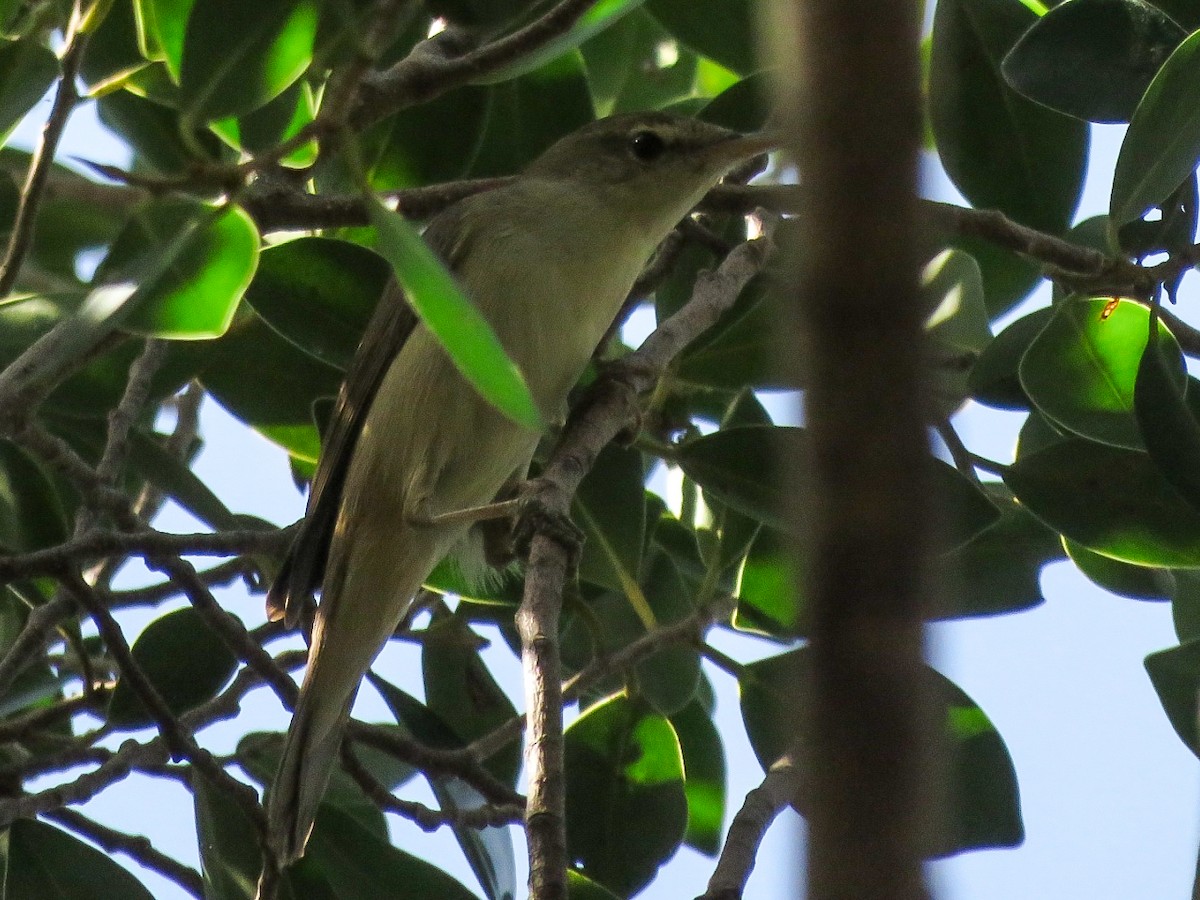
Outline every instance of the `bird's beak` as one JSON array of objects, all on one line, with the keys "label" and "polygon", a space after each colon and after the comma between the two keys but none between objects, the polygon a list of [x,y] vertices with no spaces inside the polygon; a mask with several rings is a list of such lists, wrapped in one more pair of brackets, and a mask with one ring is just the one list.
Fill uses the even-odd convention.
[{"label": "bird's beak", "polygon": [[713,145],[711,151],[714,161],[724,162],[730,165],[778,149],[781,144],[781,135],[771,132],[759,132],[753,134],[739,135]]}]

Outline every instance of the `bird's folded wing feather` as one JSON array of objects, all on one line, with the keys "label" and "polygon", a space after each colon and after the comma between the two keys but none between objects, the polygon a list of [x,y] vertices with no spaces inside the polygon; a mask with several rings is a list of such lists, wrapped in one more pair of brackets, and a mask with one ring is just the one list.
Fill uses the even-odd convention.
[{"label": "bird's folded wing feather", "polygon": [[[392,279],[384,290],[342,384],[323,442],[302,525],[267,596],[267,615],[273,622],[282,619],[292,628],[300,618],[305,601],[321,586],[349,465],[366,416],[384,376],[419,321],[399,284]],[[448,209],[433,220],[423,235],[427,243],[452,271],[465,250],[461,226],[462,204]]]}]

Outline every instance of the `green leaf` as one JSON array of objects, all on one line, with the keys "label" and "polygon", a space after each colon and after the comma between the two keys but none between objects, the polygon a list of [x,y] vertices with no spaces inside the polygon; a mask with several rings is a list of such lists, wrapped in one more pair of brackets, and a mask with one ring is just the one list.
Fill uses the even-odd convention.
[{"label": "green leaf", "polygon": [[[111,85],[120,81],[147,64],[140,50],[133,6],[131,2],[108,2],[108,8],[98,26],[94,26],[88,36],[80,66],[80,75],[89,93],[100,93]],[[95,9],[102,4],[92,4],[91,9]],[[85,16],[91,17],[91,13],[85,12]]]},{"label": "green leaf", "polygon": [[644,540],[644,474],[642,454],[636,450],[610,445],[603,450],[580,486],[573,505],[573,518],[581,525],[586,537],[579,569],[579,576],[594,584],[611,589],[626,596],[651,628],[654,624],[652,615],[648,619],[645,599],[638,584]]},{"label": "green leaf", "polygon": [[720,733],[715,726],[710,715],[695,698],[685,707],[671,716],[671,723],[675,730],[680,744],[686,776],[685,789],[688,808],[688,825],[684,843],[711,857],[716,855],[721,847],[722,828],[726,810],[726,761]]},{"label": "green leaf", "polygon": [[[944,733],[928,737],[949,752],[944,787],[948,814],[927,852],[934,857],[972,849],[1015,846],[1024,839],[1015,769],[1002,738],[984,712],[959,688],[933,669],[926,669],[930,692],[941,711]],[[808,686],[811,668],[811,650],[806,647],[744,666],[739,679],[742,713],[751,745],[764,770],[789,751],[804,722],[808,721]]]},{"label": "green leaf", "polygon": [[[362,826],[383,840],[388,836],[387,823],[378,805],[365,794],[356,780],[345,771],[339,761],[332,771],[330,781],[321,803],[320,810],[333,805],[356,819]],[[266,788],[273,782],[283,754],[285,735],[278,732],[251,732],[242,736],[237,745],[236,754],[237,764],[254,780]],[[416,771],[413,766],[396,758],[386,751],[357,743],[354,753],[361,764],[390,792],[414,778]]]},{"label": "green leaf", "polygon": [[1123,141],[1116,165],[1110,202],[1110,217],[1116,227],[1140,218],[1149,209],[1165,199],[1195,170],[1200,159],[1200,112],[1192,101],[1200,89],[1200,32],[1190,36],[1174,51],[1155,77],[1135,111]]},{"label": "green leaf", "polygon": [[943,250],[928,263],[922,273],[922,308],[931,310],[924,324],[934,364],[930,387],[939,411],[945,416],[951,416],[970,394],[969,373],[978,355],[992,340],[980,268],[970,255],[959,250]]},{"label": "green leaf", "polygon": [[573,869],[567,869],[567,876],[568,890],[567,894],[568,900],[621,900],[617,896],[598,883],[586,877]]},{"label": "green leaf", "polygon": [[98,99],[97,106],[100,120],[106,127],[115,132],[134,149],[138,163],[161,175],[180,175],[202,163],[211,163],[217,159],[219,152],[219,143],[213,135],[196,131],[185,141],[181,135],[182,124],[177,111],[124,90],[107,93]]},{"label": "green leaf", "polygon": [[1175,581],[1172,570],[1166,569],[1131,565],[1094,552],[1064,537],[1063,546],[1071,560],[1085,577],[1104,590],[1122,597],[1139,600],[1170,600],[1174,593]]},{"label": "green leaf", "polygon": [[520,370],[508,356],[491,326],[408,222],[401,216],[373,200],[368,207],[371,220],[378,230],[380,250],[391,265],[411,304],[426,326],[443,346],[458,370],[486,400],[514,422],[532,431],[542,431],[541,417]]},{"label": "green leaf", "polygon": [[1153,0],[1153,5],[1159,8],[1169,15],[1172,19],[1189,31],[1200,27],[1200,4],[1195,0]]},{"label": "green leaf", "polygon": [[476,83],[491,84],[510,81],[542,67],[547,63],[562,57],[591,38],[617,23],[625,16],[642,6],[645,0],[598,0],[577,21],[567,32],[547,42],[531,52],[525,54],[504,68],[481,76]]},{"label": "green leaf", "polygon": [[984,348],[971,370],[969,381],[973,398],[982,403],[1001,409],[1028,409],[1031,403],[1019,378],[1019,366],[1028,348],[1046,327],[1054,315],[1054,309],[1043,307],[1011,323]]},{"label": "green leaf", "polygon": [[[1083,299],[1066,299],[1058,305],[1052,319],[1028,347],[1019,366],[1021,385],[1040,411],[1060,427],[1089,439],[1132,449],[1141,449],[1143,442],[1134,411],[1134,388],[1149,329],[1150,312],[1146,305],[1130,300],[1099,297]],[[1165,325],[1159,324],[1158,331],[1172,380],[1182,389],[1186,375],[1180,348]]]},{"label": "green leaf", "polygon": [[676,460],[686,474],[721,502],[736,510],[777,528],[785,527],[779,487],[781,483],[780,471],[785,460],[799,472],[806,469],[807,442],[800,428],[769,426],[742,426],[723,429],[711,435],[686,441],[677,449]]},{"label": "green leaf", "polygon": [[551,61],[513,80],[508,80],[489,86],[489,108],[485,126],[468,173],[472,177],[506,176],[522,169],[560,138],[593,120],[594,113],[582,58],[578,53],[570,53]]},{"label": "green leaf", "polygon": [[700,109],[696,116],[700,120],[745,133],[766,129],[769,125],[772,110],[771,106],[772,88],[769,72],[750,75],[741,79],[722,91]]},{"label": "green leaf", "polygon": [[678,739],[669,721],[624,695],[616,695],[588,710],[565,731],[566,811],[568,858],[578,861],[581,872],[623,897],[633,895],[652,879],[659,866],[675,852],[686,834],[687,816],[683,763]]},{"label": "green leaf", "polygon": [[1162,64],[1188,33],[1160,10],[1141,0],[1076,0],[1051,9],[1020,38],[1005,59],[1001,68],[1008,84],[1023,95],[1057,111],[1086,120],[1098,122],[1127,122]]},{"label": "green leaf", "polygon": [[165,449],[156,437],[136,427],[130,431],[130,463],[135,470],[167,494],[198,519],[215,530],[246,527],[247,521],[234,515],[202,479],[189,468],[187,463]]},{"label": "green leaf", "polygon": [[194,766],[191,771],[191,786],[194,797],[195,821],[206,900],[252,900],[263,861],[258,845],[258,833],[242,807],[226,791],[212,783]]},{"label": "green leaf", "polygon": [[12,130],[23,117],[44,95],[59,74],[59,65],[57,57],[33,38],[27,38],[22,40],[0,42],[0,143],[6,141]]},{"label": "green leaf", "polygon": [[797,592],[800,581],[783,534],[775,529],[761,528],[758,533],[740,571],[736,593],[738,600],[733,622],[737,629],[784,639],[807,635],[804,598]]},{"label": "green leaf", "polygon": [[1087,548],[1112,558],[1139,565],[1175,567],[1200,567],[1200,514],[1173,489],[1146,453],[1073,438],[1020,458],[1004,472],[1004,480],[1017,498],[1050,527]]},{"label": "green leaf", "polygon": [[186,121],[198,122],[245,114],[262,106],[280,94],[306,70],[311,60],[318,17],[317,0],[259,0],[251,5],[237,0],[195,0],[187,21],[179,73],[181,105]]},{"label": "green leaf", "polygon": [[[481,737],[516,717],[517,713],[510,700],[497,684],[478,652],[483,640],[460,618],[443,612],[436,615],[422,636],[422,664],[426,701],[430,710],[441,718],[464,744]],[[520,745],[515,742],[490,758],[485,767],[505,784],[515,784],[521,763]]]},{"label": "green leaf", "polygon": [[940,157],[949,177],[972,205],[981,208],[996,208],[1025,225],[1056,234],[1068,227],[1082,189],[1088,136],[1087,125],[1025,99],[1008,87],[1001,74],[1001,61],[1019,37],[1038,19],[1022,0],[940,0],[934,16],[929,100],[932,123]]},{"label": "green leaf", "polygon": [[177,84],[180,77],[188,20],[196,0],[134,0],[139,26],[139,43],[145,56],[149,59],[164,59],[172,80]]},{"label": "green leaf", "polygon": [[0,850],[5,858],[4,897],[9,898],[36,898],[40,900],[153,900],[151,894],[134,876],[104,853],[53,826],[31,819],[17,819],[0,837]]},{"label": "green leaf", "polygon": [[303,237],[264,249],[253,280],[246,290],[246,300],[272,329],[316,359],[342,370],[348,367],[387,282],[391,269],[380,256],[356,244],[324,237]]},{"label": "green leaf", "polygon": [[[292,869],[292,877],[319,878],[335,897],[355,898],[414,897],[435,897],[441,900],[476,900],[474,895],[448,874],[423,860],[399,850],[369,830],[340,807],[326,805],[319,814],[305,858]],[[296,895],[300,897],[314,896],[309,890]]]},{"label": "green leaf", "polygon": [[624,17],[580,46],[587,72],[588,83],[597,114],[603,116],[617,113],[661,108],[690,96],[695,87],[698,58],[693,52],[677,45],[652,16],[643,9]]},{"label": "green leaf", "polygon": [[[337,369],[320,362],[277,334],[256,315],[249,313],[239,318],[224,336],[215,342],[186,346],[197,359],[201,383],[226,410],[296,456],[315,462],[319,454],[319,435],[313,419],[313,405],[319,398],[337,396],[342,374]],[[262,378],[264,371],[271,374],[269,381]]]},{"label": "green leaf", "polygon": [[1002,511],[1001,519],[952,552],[937,556],[934,563],[935,581],[939,588],[935,593],[931,616],[940,619],[956,619],[1009,613],[1031,608],[1044,602],[1040,585],[1040,573],[1045,565],[1063,555],[1059,537],[1021,505],[996,493],[995,497]]},{"label": "green leaf", "polygon": [[760,67],[757,57],[752,4],[747,0],[710,0],[700,14],[691,0],[648,0],[647,8],[659,22],[683,44],[740,74],[747,74]]},{"label": "green leaf", "polygon": [[192,340],[219,337],[229,327],[237,304],[254,273],[259,254],[258,232],[246,211],[231,206],[215,209],[190,201],[168,200],[147,204],[129,221],[96,273],[93,292],[84,308],[129,331],[167,339]]},{"label": "green leaf", "polygon": [[[187,607],[163,616],[148,625],[131,647],[132,657],[173,714],[181,714],[211,700],[232,676],[237,666],[237,658],[195,609]],[[123,677],[113,691],[109,707],[109,723],[117,728],[134,729],[146,726],[155,721]]]},{"label": "green leaf", "polygon": [[7,553],[24,553],[56,545],[66,540],[68,536],[67,522],[62,500],[49,476],[34,459],[16,445],[6,440],[0,440],[0,548]]},{"label": "green leaf", "polygon": [[[261,107],[238,118],[231,117],[211,123],[211,129],[231,146],[249,153],[264,152],[292,138],[313,121],[316,111],[316,101],[311,87],[305,81],[296,81],[276,97]],[[313,165],[317,156],[317,144],[311,140],[280,159],[285,166],[297,168]]]},{"label": "green leaf", "polygon": [[950,550],[964,545],[1000,519],[1000,511],[979,489],[974,483],[952,466],[938,459],[929,459],[928,486],[932,508],[936,523],[933,531],[937,548]]},{"label": "green leaf", "polygon": [[1196,715],[1197,699],[1200,694],[1200,640],[1191,640],[1176,647],[1150,654],[1145,659],[1144,664],[1153,686],[1172,726],[1187,748],[1200,757],[1200,721]]},{"label": "green leaf", "polygon": [[1186,378],[1182,383],[1177,376],[1176,348],[1157,338],[1146,343],[1137,373],[1134,398],[1137,422],[1148,453],[1160,472],[1179,494],[1195,508],[1200,509],[1200,425],[1184,395],[1187,388],[1200,400],[1200,382]]}]

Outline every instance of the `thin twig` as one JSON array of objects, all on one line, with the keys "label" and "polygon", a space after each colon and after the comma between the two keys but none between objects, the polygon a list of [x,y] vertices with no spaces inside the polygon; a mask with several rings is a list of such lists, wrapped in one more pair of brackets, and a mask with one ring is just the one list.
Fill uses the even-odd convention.
[{"label": "thin twig", "polygon": [[66,36],[66,48],[61,59],[61,72],[55,97],[38,146],[33,156],[27,178],[23,188],[3,260],[0,264],[0,298],[7,297],[13,289],[23,262],[32,242],[37,214],[60,141],[71,113],[79,98],[76,81],[88,36],[76,30],[81,19],[77,3]]}]

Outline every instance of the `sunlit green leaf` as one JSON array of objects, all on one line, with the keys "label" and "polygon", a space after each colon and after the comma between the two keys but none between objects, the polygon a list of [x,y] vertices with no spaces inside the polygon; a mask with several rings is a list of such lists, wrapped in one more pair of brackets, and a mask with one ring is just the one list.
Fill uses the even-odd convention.
[{"label": "sunlit green leaf", "polygon": [[[1134,412],[1135,382],[1149,331],[1149,308],[1131,300],[1097,297],[1084,299],[1069,299],[1059,303],[1051,320],[1029,346],[1022,359],[1019,370],[1021,384],[1039,410],[1061,427],[1090,439],[1138,450],[1144,445]],[[1160,324],[1158,329],[1164,356],[1173,373],[1171,377],[1181,390],[1185,376],[1181,350],[1167,328]]]},{"label": "sunlit green leaf", "polygon": [[622,694],[591,707],[565,731],[565,753],[567,842],[569,858],[579,861],[581,872],[622,896],[630,896],[651,880],[660,865],[673,853],[686,835],[687,815],[683,762],[678,739],[669,721]]},{"label": "sunlit green leaf", "polygon": [[1021,458],[1004,472],[1004,480],[1024,505],[1054,529],[1087,548],[1119,560],[1141,565],[1175,567],[1200,567],[1200,514],[1173,489],[1146,453],[1074,438]]},{"label": "sunlit green leaf", "polygon": [[187,20],[179,72],[181,104],[186,120],[197,122],[244,114],[264,105],[294,82],[310,64],[319,8],[316,0],[259,0],[251,5],[239,0],[195,0]]}]

